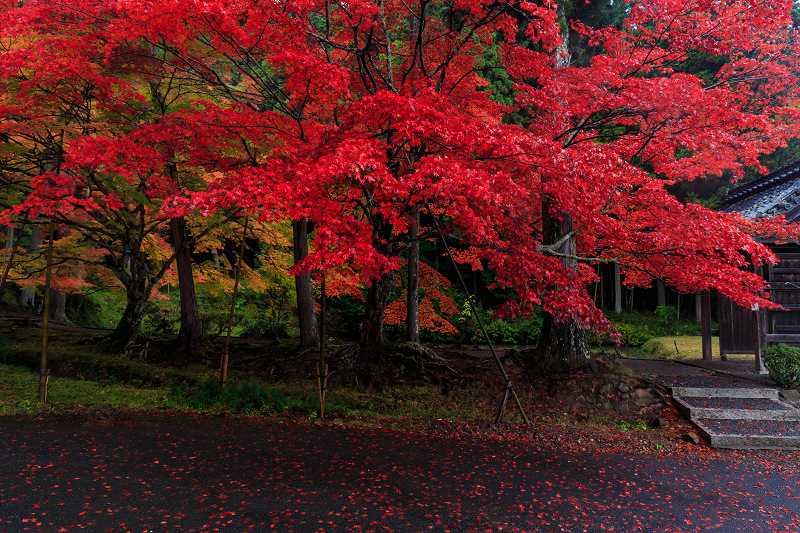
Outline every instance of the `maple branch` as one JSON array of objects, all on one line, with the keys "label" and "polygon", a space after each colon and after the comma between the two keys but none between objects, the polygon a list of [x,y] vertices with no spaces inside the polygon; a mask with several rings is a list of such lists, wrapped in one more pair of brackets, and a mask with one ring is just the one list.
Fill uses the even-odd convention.
[{"label": "maple branch", "polygon": [[[455,47],[451,45],[450,50],[447,56],[431,74],[431,78],[435,77],[440,70],[441,72],[437,85],[436,91],[440,92],[444,84],[447,67],[469,41],[473,38],[476,30],[490,24],[500,16],[503,12],[502,7],[497,6],[493,6],[494,11],[488,9],[483,17],[470,26],[467,33]],[[454,11],[452,5],[450,11],[449,24],[450,24],[448,33],[458,33],[463,29],[464,25],[463,20],[459,23],[458,27],[453,27]],[[458,80],[460,82],[466,75]]]},{"label": "maple branch", "polygon": [[393,67],[392,58],[392,43],[387,26],[385,14],[384,2],[383,0],[379,0],[381,22],[384,36],[386,52],[386,66],[388,82],[388,85],[391,91],[396,92],[394,85]]}]

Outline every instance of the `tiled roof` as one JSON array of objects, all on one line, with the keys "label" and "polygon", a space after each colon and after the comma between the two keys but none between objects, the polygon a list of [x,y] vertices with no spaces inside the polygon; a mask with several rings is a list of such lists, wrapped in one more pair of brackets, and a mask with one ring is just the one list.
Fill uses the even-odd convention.
[{"label": "tiled roof", "polygon": [[738,212],[748,219],[772,217],[783,214],[790,220],[800,216],[800,164],[798,160],[738,187],[732,189],[720,203],[721,211],[726,212]]}]

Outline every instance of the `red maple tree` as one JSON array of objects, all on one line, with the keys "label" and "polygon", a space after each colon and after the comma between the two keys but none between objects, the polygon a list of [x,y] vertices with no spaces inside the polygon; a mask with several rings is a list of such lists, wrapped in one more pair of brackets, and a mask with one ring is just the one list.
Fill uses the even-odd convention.
[{"label": "red maple tree", "polygon": [[[645,284],[657,276],[684,290],[716,290],[743,305],[765,304],[762,280],[739,269],[746,263],[772,260],[771,253],[742,230],[745,221],[676,201],[664,188],[675,180],[700,178],[732,169],[735,174],[796,133],[794,97],[797,52],[789,21],[790,2],[743,0],[645,0],[633,4],[622,30],[578,28],[600,51],[586,67],[569,66],[555,3],[446,0],[329,2],[318,0],[251,1],[108,1],[52,3],[46,0],[18,8],[6,3],[5,14],[57,33],[65,15],[92,22],[92,36],[105,42],[105,49],[145,42],[151,58],[168,63],[200,93],[215,94],[183,117],[186,130],[214,132],[186,164],[216,169],[220,180],[201,194],[178,193],[175,208],[211,210],[236,205],[260,212],[261,216],[312,220],[317,230],[311,252],[296,271],[334,270],[369,286],[357,365],[366,379],[386,352],[382,329],[389,294],[416,206],[439,221],[448,237],[461,239],[494,274],[498,285],[516,288],[518,298],[505,307],[508,313],[524,313],[541,304],[551,316],[579,327],[603,328],[609,326],[585,289],[593,279],[588,263],[615,262],[634,280]],[[517,107],[507,107],[491,101],[482,72],[484,51],[500,43],[502,67],[516,79]],[[722,67],[705,78],[685,73],[681,66],[700,53],[724,59]],[[551,368],[567,368],[581,362],[551,354]],[[502,122],[514,110],[529,118],[525,126]],[[226,157],[236,145],[246,156],[233,165]],[[757,231],[777,231],[778,226],[761,225]]]}]

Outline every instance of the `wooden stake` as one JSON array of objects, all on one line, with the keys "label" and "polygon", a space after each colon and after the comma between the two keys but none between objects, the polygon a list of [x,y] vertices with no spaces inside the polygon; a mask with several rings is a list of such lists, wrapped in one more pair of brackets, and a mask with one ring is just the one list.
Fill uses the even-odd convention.
[{"label": "wooden stake", "polygon": [[495,423],[499,423],[503,420],[505,413],[509,396],[513,389],[510,381],[507,384],[502,402],[500,408],[496,417],[495,418]]},{"label": "wooden stake", "polygon": [[49,328],[49,322],[51,295],[51,284],[54,232],[55,228],[54,217],[51,217],[49,227],[49,237],[47,253],[47,261],[43,313],[43,331],[42,352],[40,368],[39,389],[39,404],[46,404],[48,391],[49,379],[49,369],[47,368]]},{"label": "wooden stake", "polygon": [[[437,219],[433,216],[435,226],[453,266],[462,287],[467,297],[468,302],[473,312],[474,316],[485,339],[506,385],[506,389],[504,396],[503,403],[499,412],[497,422],[501,421],[502,417],[505,412],[505,405],[510,392],[515,402],[526,425],[530,425],[530,422],[526,414],[507,373],[490,339],[479,314],[473,298],[467,287],[465,282],[455,261]],[[433,215],[433,211],[426,205],[429,212]]]},{"label": "wooden stake", "polygon": [[229,356],[229,347],[232,328],[232,324],[235,308],[237,295],[246,237],[249,220],[249,215],[245,220],[235,273],[235,280],[233,293],[227,328],[227,333],[219,373],[219,386],[224,389],[226,385],[227,375],[227,371]]},{"label": "wooden stake", "polygon": [[319,400],[319,415],[320,421],[324,419],[328,373],[328,365],[326,362],[326,316],[327,312],[326,295],[326,276],[323,274],[321,285],[320,333],[320,358],[317,366],[318,370]]}]

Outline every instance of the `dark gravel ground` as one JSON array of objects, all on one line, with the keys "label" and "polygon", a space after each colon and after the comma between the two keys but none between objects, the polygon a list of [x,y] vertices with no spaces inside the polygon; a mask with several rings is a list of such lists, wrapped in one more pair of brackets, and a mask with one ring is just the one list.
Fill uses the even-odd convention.
[{"label": "dark gravel ground", "polygon": [[645,455],[634,453],[585,453],[517,442],[446,439],[379,430],[338,429],[310,426],[225,427],[181,422],[142,422],[108,425],[55,422],[0,422],[0,532],[80,530],[126,532],[219,531],[273,531],[291,532],[340,531],[579,532],[800,531],[800,478],[753,462]]},{"label": "dark gravel ground", "polygon": [[725,409],[746,409],[763,411],[764,410],[774,410],[787,411],[791,409],[788,406],[776,401],[764,398],[714,398],[688,397],[682,396],[681,400],[692,407],[702,408]]},{"label": "dark gravel ground", "polygon": [[700,360],[688,360],[690,364],[663,360],[648,360],[626,359],[620,362],[641,375],[649,377],[668,386],[722,388],[759,388],[768,387],[777,388],[777,385],[768,378],[754,373],[749,373],[754,379],[746,379],[722,373],[711,375],[712,370],[719,372],[729,370],[735,372],[740,371],[741,363],[730,361],[726,362],[714,361],[714,369],[706,369],[698,367],[699,364],[709,364]]},{"label": "dark gravel ground", "polygon": [[754,382],[721,376],[722,377],[708,376],[658,376],[659,381],[669,386],[686,387],[713,388],[734,388],[738,389],[743,388],[763,388],[762,384]]}]

